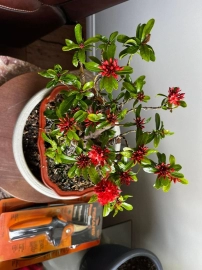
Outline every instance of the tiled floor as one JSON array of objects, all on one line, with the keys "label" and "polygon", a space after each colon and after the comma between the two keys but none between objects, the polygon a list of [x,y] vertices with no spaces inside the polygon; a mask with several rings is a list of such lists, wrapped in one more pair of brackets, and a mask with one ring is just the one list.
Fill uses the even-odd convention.
[{"label": "tiled floor", "polygon": [[[132,223],[131,221],[128,221],[123,223],[103,229],[102,235],[101,244],[108,243],[120,244],[127,247],[131,248]],[[82,258],[86,252],[86,249],[85,251],[81,251],[76,253],[74,253],[67,255],[54,259],[44,262],[43,264],[46,270],[79,270],[80,263]]]}]

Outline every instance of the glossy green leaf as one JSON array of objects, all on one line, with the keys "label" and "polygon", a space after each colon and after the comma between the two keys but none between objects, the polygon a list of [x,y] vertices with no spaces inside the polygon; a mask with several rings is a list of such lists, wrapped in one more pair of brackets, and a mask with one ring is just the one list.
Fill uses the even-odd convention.
[{"label": "glossy green leaf", "polygon": [[85,66],[87,70],[94,72],[101,72],[101,70],[98,66],[100,65],[94,62],[88,62],[84,64],[86,65]]},{"label": "glossy green leaf", "polygon": [[75,98],[75,96],[70,96],[69,98],[62,101],[58,109],[57,114],[59,118],[63,117],[65,115],[72,105]]},{"label": "glossy green leaf", "polygon": [[189,183],[187,179],[183,178],[180,178],[180,183],[184,184],[188,184]]},{"label": "glossy green leaf", "polygon": [[92,203],[96,202],[98,197],[96,196],[98,195],[92,195],[89,201],[88,202],[88,203]]},{"label": "glossy green leaf", "polygon": [[154,25],[155,21],[154,19],[150,19],[144,27],[142,34],[142,42],[148,34],[150,34],[151,31]]},{"label": "glossy green leaf", "polygon": [[156,131],[157,130],[159,130],[160,126],[160,116],[157,112],[155,115]]},{"label": "glossy green leaf", "polygon": [[97,184],[99,182],[100,178],[100,177],[97,170],[96,171],[95,167],[91,166],[88,171],[89,176],[91,181],[95,184]]},{"label": "glossy green leaf", "polygon": [[122,67],[123,69],[115,72],[120,75],[125,74],[129,74],[133,73],[133,68],[132,68],[128,66],[124,66]]},{"label": "glossy green leaf", "polygon": [[157,169],[150,166],[147,166],[143,167],[143,170],[148,173],[154,173],[158,170]]},{"label": "glossy green leaf", "polygon": [[85,91],[90,89],[94,87],[94,82],[92,81],[85,83],[83,87],[84,92]]},{"label": "glossy green leaf", "polygon": [[68,172],[68,176],[69,178],[73,178],[75,175],[75,174],[77,167],[76,165],[75,165],[71,167]]},{"label": "glossy green leaf", "polygon": [[111,57],[113,60],[115,55],[116,49],[116,45],[115,44],[111,44],[108,48],[107,53],[107,57],[109,61]]},{"label": "glossy green leaf", "polygon": [[121,43],[125,43],[129,38],[128,36],[120,34],[120,35],[117,36],[117,41]]},{"label": "glossy green leaf", "polygon": [[140,54],[143,60],[147,61],[147,63],[150,59],[150,51],[147,45],[146,44],[142,44],[144,45],[141,45],[140,50]]},{"label": "glossy green leaf", "polygon": [[69,51],[75,49],[79,49],[80,48],[79,45],[75,44],[70,44],[72,45],[63,46],[62,49],[64,51]]},{"label": "glossy green leaf", "polygon": [[103,210],[103,217],[104,217],[108,216],[111,211],[110,205],[109,204],[105,204],[107,205],[104,205]]},{"label": "glossy green leaf", "polygon": [[172,155],[170,155],[169,158],[169,162],[172,168],[175,164],[175,157]]},{"label": "glossy green leaf", "polygon": [[88,39],[84,42],[85,47],[86,46],[97,42],[100,40],[98,37],[92,37]]},{"label": "glossy green leaf", "polygon": [[118,31],[116,31],[112,33],[111,34],[109,38],[109,41],[112,42],[114,41],[118,34]]},{"label": "glossy green leaf", "polygon": [[74,29],[75,35],[76,40],[78,44],[81,44],[83,42],[82,35],[82,26],[79,24],[77,24]]},{"label": "glossy green leaf", "polygon": [[85,63],[86,57],[85,50],[80,49],[78,52],[78,58],[80,62],[84,64]]},{"label": "glossy green leaf", "polygon": [[129,211],[133,210],[133,206],[130,204],[123,202],[121,205],[123,208]]},{"label": "glossy green leaf", "polygon": [[169,180],[169,183],[167,185],[162,187],[162,188],[164,192],[168,192],[170,190],[171,186],[171,182]]}]

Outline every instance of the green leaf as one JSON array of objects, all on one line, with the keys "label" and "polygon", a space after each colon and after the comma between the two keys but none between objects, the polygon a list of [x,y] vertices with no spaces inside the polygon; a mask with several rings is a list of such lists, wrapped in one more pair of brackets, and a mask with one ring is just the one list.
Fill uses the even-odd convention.
[{"label": "green leaf", "polygon": [[175,157],[172,155],[170,155],[169,158],[169,162],[172,168],[175,164]]},{"label": "green leaf", "polygon": [[76,159],[73,157],[62,154],[61,157],[61,158],[63,162],[63,163],[67,164],[71,164],[76,162]]},{"label": "green leaf", "polygon": [[128,158],[131,158],[132,154],[132,152],[130,151],[123,151],[122,150],[121,155]]},{"label": "green leaf", "polygon": [[84,49],[80,49],[78,52],[78,58],[81,63],[85,64],[86,57],[85,52],[85,50]]},{"label": "green leaf", "polygon": [[118,31],[116,31],[112,33],[111,34],[109,38],[109,41],[112,42],[114,41],[118,34]]},{"label": "green leaf", "polygon": [[85,180],[89,180],[88,173],[88,169],[86,168],[82,168],[82,176],[83,176]]},{"label": "green leaf", "polygon": [[75,96],[71,96],[69,97],[68,98],[68,99],[63,100],[60,105],[58,109],[57,114],[59,118],[63,117],[71,107],[73,102],[75,98]]},{"label": "green leaf", "polygon": [[75,174],[77,167],[76,165],[75,165],[71,167],[68,172],[68,176],[69,178],[73,178],[75,175]]},{"label": "green leaf", "polygon": [[88,105],[86,104],[87,103],[82,100],[79,100],[80,107],[84,110],[87,110],[88,109]]},{"label": "green leaf", "polygon": [[133,55],[134,54],[139,50],[139,46],[131,46],[125,49],[119,53],[119,58],[121,59],[129,54]]},{"label": "green leaf", "polygon": [[188,184],[188,180],[184,178],[180,178],[180,183],[184,184]]},{"label": "green leaf", "polygon": [[83,122],[86,118],[88,114],[88,113],[82,110],[80,110],[76,112],[73,117],[77,122]]},{"label": "green leaf", "polygon": [[89,176],[91,181],[95,184],[97,184],[99,182],[100,178],[98,173],[96,169],[94,168],[96,167],[91,166],[88,171]]},{"label": "green leaf", "polygon": [[48,137],[45,133],[46,132],[42,132],[42,134],[41,135],[44,141],[49,143],[52,147],[53,150],[56,150],[57,148],[57,143],[53,140],[52,140],[49,138]]},{"label": "green leaf", "polygon": [[162,188],[164,192],[168,192],[170,190],[171,186],[171,182],[169,180],[169,182],[166,186],[162,186],[164,187]]},{"label": "green leaf", "polygon": [[158,178],[157,177],[155,184],[154,183],[154,188],[159,189],[161,188],[161,180]]},{"label": "green leaf", "polygon": [[51,148],[50,148],[45,151],[45,155],[52,159],[54,159],[56,154],[56,151]]},{"label": "green leaf", "polygon": [[142,40],[141,38],[142,42],[145,38],[151,31],[154,25],[155,21],[154,19],[150,19],[144,27],[142,34]]},{"label": "green leaf", "polygon": [[79,45],[75,44],[70,44],[72,45],[64,46],[63,45],[62,50],[65,51],[69,51],[75,49],[79,49],[80,48]]},{"label": "green leaf", "polygon": [[72,40],[66,39],[65,40],[65,44],[68,46],[74,44],[76,45]]},{"label": "green leaf", "polygon": [[108,77],[103,77],[101,81],[102,81],[101,85],[103,86],[101,88],[106,90],[109,94],[110,93],[114,90],[117,90],[118,88],[118,83],[116,79],[112,76]]},{"label": "green leaf", "polygon": [[159,163],[166,163],[166,155],[163,153],[157,152],[158,162]]},{"label": "green leaf", "polygon": [[123,88],[124,87],[130,92],[134,93],[135,94],[136,94],[136,90],[134,86],[132,86],[134,85],[128,82],[123,82],[122,86],[123,84]]},{"label": "green leaf", "polygon": [[84,42],[84,44],[85,46],[95,43],[99,41],[99,38],[97,37],[92,37],[88,39]]},{"label": "green leaf", "polygon": [[92,56],[89,56],[89,57],[91,60],[99,65],[101,65],[101,61],[96,57]]},{"label": "green leaf", "polygon": [[54,78],[56,74],[51,74],[46,71],[42,71],[38,72],[38,74],[46,78]]},{"label": "green leaf", "polygon": [[70,129],[67,133],[67,136],[69,140],[72,140],[73,139],[73,135],[71,130]]},{"label": "green leaf", "polygon": [[73,56],[72,63],[75,67],[77,67],[79,62],[78,59],[78,51],[76,51]]},{"label": "green leaf", "polygon": [[172,174],[171,172],[171,175],[177,178],[184,178],[184,175],[181,173],[177,172],[173,172]]},{"label": "green leaf", "polygon": [[85,91],[90,89],[94,87],[94,82],[92,81],[85,83],[83,87],[84,92]]},{"label": "green leaf", "polygon": [[154,139],[154,147],[157,148],[160,142],[161,138],[159,134],[155,134]]},{"label": "green leaf", "polygon": [[88,62],[84,64],[86,65],[85,66],[87,70],[94,72],[101,72],[101,70],[98,66],[100,65],[94,62]]},{"label": "green leaf", "polygon": [[180,101],[180,106],[184,108],[188,106],[187,105],[185,101]]},{"label": "green leaf", "polygon": [[140,50],[140,54],[142,58],[143,59],[148,62],[150,59],[150,51],[147,45],[146,44],[142,44],[144,45],[141,45]]},{"label": "green leaf", "polygon": [[104,217],[108,216],[111,211],[110,204],[106,204],[105,206],[104,204],[103,213],[103,217]]},{"label": "green leaf", "polygon": [[116,49],[116,45],[115,44],[111,44],[108,48],[107,53],[108,60],[110,60],[111,57],[113,59],[115,55]]},{"label": "green leaf", "polygon": [[120,204],[122,205],[121,206],[125,209],[129,211],[133,210],[133,206],[130,204],[124,202]]},{"label": "green leaf", "polygon": [[108,121],[104,121],[102,122],[96,126],[96,129],[101,129],[109,125],[109,122]]},{"label": "green leaf", "polygon": [[92,203],[96,202],[98,198],[97,195],[93,194],[95,195],[92,195],[89,201],[88,202],[88,203]]},{"label": "green leaf", "polygon": [[156,131],[157,130],[160,128],[160,116],[157,112],[155,115]]},{"label": "green leaf", "polygon": [[55,110],[46,109],[44,113],[45,116],[49,119],[53,120],[58,119],[58,117],[55,111]]},{"label": "green leaf", "polygon": [[150,166],[147,166],[143,167],[143,170],[148,173],[154,173],[158,170],[157,169]]},{"label": "green leaf", "polygon": [[125,43],[129,38],[128,36],[121,34],[119,36],[118,34],[117,41],[121,43]]},{"label": "green leaf", "polygon": [[115,72],[120,75],[124,74],[128,74],[133,73],[133,68],[132,68],[128,66],[123,66],[123,69]]},{"label": "green leaf", "polygon": [[82,26],[79,24],[78,23],[75,27],[74,31],[75,33],[75,37],[78,44],[82,43],[83,39],[82,41]]},{"label": "green leaf", "polygon": [[103,119],[103,114],[99,113],[97,114],[89,114],[87,118],[91,121],[93,122],[97,122],[101,119]]}]

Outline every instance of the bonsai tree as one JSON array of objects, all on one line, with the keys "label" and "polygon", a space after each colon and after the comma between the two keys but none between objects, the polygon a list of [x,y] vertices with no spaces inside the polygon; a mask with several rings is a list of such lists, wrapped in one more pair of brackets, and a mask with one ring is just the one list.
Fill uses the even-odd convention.
[{"label": "bonsai tree", "polygon": [[[145,76],[133,78],[133,70],[130,65],[133,57],[138,54],[145,61],[155,61],[155,54],[153,48],[148,44],[155,19],[151,19],[145,24],[139,24],[133,37],[113,32],[108,38],[100,34],[86,40],[82,39],[82,27],[79,23],[75,27],[75,41],[65,39],[66,45],[62,48],[64,52],[75,50],[72,62],[75,67],[79,67],[80,77],[72,74],[57,64],[54,68],[39,72],[41,76],[52,79],[48,82],[47,87],[53,87],[59,84],[71,86],[68,91],[61,91],[60,101],[57,101],[54,108],[48,108],[45,113],[46,118],[51,121],[51,127],[42,135],[48,146],[45,154],[57,164],[69,164],[67,178],[81,177],[92,180],[95,194],[91,197],[90,202],[99,201],[104,207],[103,215],[107,216],[113,210],[115,215],[124,209],[130,210],[134,207],[125,201],[131,196],[121,194],[122,185],[130,185],[132,181],[138,181],[138,174],[141,168],[148,173],[153,173],[156,177],[154,188],[161,189],[165,192],[169,191],[172,183],[178,183],[187,184],[188,182],[180,171],[181,167],[172,155],[167,159],[165,154],[158,152],[158,146],[161,140],[174,133],[165,128],[159,113],[155,113],[155,124],[154,129],[147,131],[145,127],[152,117],[146,119],[141,116],[144,109],[149,113],[150,109],[166,110],[172,112],[179,107],[185,107],[184,94],[179,87],[169,87],[167,94],[158,94],[162,99],[158,107],[154,107],[143,105],[150,101],[150,97],[144,92]],[[100,52],[100,58],[92,56],[87,60],[86,53],[93,48],[97,44],[97,48]],[[86,82],[85,69],[95,74],[94,79]],[[127,66],[119,66],[118,58],[128,58]],[[119,151],[115,151],[114,145],[123,141],[125,146]],[[134,136],[134,145],[129,145],[127,137],[132,132]],[[122,43],[123,49],[117,57],[117,42]],[[115,134],[114,126],[121,126],[121,134]],[[131,123],[126,121],[128,114],[133,114],[134,119]],[[115,99],[112,93],[120,88],[120,92]],[[72,153],[66,150],[73,147]],[[153,148],[148,146],[153,141]],[[151,159],[155,154],[158,159]]]}]

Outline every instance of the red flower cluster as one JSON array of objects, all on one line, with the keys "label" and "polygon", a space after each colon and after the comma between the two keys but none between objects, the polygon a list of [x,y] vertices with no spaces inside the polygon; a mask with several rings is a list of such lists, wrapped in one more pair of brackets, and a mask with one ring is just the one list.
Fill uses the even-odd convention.
[{"label": "red flower cluster", "polygon": [[118,61],[115,59],[110,58],[109,62],[108,60],[103,61],[101,65],[97,67],[103,71],[101,73],[103,77],[108,77],[113,76],[116,80],[118,77],[119,76],[115,73],[118,71],[123,70],[123,67],[118,66]]},{"label": "red flower cluster", "polygon": [[161,163],[154,167],[157,169],[157,173],[156,171],[155,174],[158,174],[158,178],[162,177],[164,178],[168,177],[166,178],[170,178],[169,179],[174,181],[174,179],[171,175],[172,172],[174,172],[174,169],[172,168],[170,168],[170,164],[166,164],[162,162],[163,163]]},{"label": "red flower cluster", "polygon": [[111,152],[107,149],[103,149],[100,147],[95,145],[91,147],[93,148],[88,152],[88,156],[91,160],[91,161],[95,166],[98,165],[104,166],[105,163],[107,158],[108,158],[108,153]]},{"label": "red flower cluster", "polygon": [[121,172],[120,175],[121,184],[124,184],[129,185],[132,179],[133,178],[129,175],[129,171],[124,171],[126,172]]},{"label": "red flower cluster", "polygon": [[143,92],[141,92],[137,94],[137,98],[139,101],[143,101],[143,100],[145,96]]},{"label": "red flower cluster", "polygon": [[168,103],[178,106],[180,105],[180,100],[184,99],[184,97],[185,93],[180,93],[181,89],[178,87],[171,87],[173,88],[169,88]]},{"label": "red flower cluster", "polygon": [[59,119],[60,121],[59,125],[58,123],[57,125],[61,132],[65,132],[66,133],[73,128],[74,123],[75,125],[75,119],[73,118],[69,118],[67,115],[65,118],[61,118]]},{"label": "red flower cluster", "polygon": [[141,161],[142,160],[143,160],[145,154],[147,153],[148,147],[147,147],[143,145],[141,147],[140,145],[137,149],[132,155],[131,159],[135,160],[133,161],[136,162],[140,163]]},{"label": "red flower cluster", "polygon": [[115,114],[110,112],[110,110],[107,110],[106,115],[107,119],[110,124],[115,125],[115,124],[117,121],[117,116]]},{"label": "red flower cluster", "polygon": [[88,167],[90,164],[90,159],[87,155],[81,154],[80,154],[77,159],[77,163],[76,163],[80,169]]},{"label": "red flower cluster", "polygon": [[108,180],[102,179],[96,186],[94,189],[96,194],[97,194],[98,198],[98,202],[103,205],[107,204],[114,201],[119,195],[121,191],[122,190],[119,190],[118,186],[113,183],[112,182]]},{"label": "red flower cluster", "polygon": [[145,125],[145,118],[142,119],[141,117],[136,117],[138,118],[134,119],[137,127],[141,129],[145,128],[144,123]]}]

